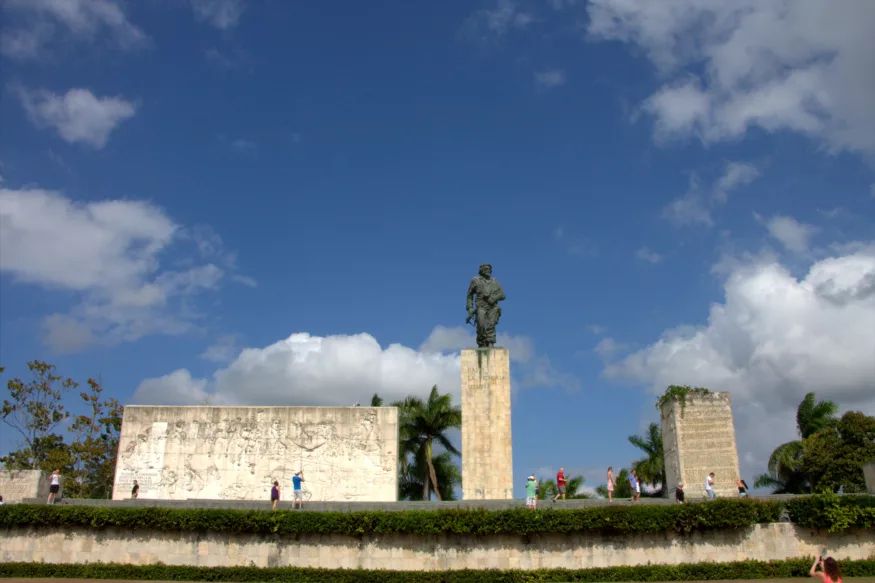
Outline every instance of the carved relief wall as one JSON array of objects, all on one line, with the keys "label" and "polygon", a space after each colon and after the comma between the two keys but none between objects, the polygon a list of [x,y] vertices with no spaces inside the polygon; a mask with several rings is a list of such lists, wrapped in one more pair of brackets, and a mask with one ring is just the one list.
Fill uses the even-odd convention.
[{"label": "carved relief wall", "polygon": [[304,470],[305,499],[316,501],[397,501],[398,462],[398,411],[391,407],[190,407],[127,406],[124,413],[113,499],[128,499],[134,479],[140,484],[139,497],[157,499],[215,499],[268,500],[273,480],[280,481],[282,500],[292,500],[292,477],[297,470]]}]

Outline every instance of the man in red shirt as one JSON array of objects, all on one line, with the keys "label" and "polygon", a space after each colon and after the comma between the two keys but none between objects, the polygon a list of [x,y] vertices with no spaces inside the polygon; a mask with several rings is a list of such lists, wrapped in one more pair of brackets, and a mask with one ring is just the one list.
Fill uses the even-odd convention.
[{"label": "man in red shirt", "polygon": [[554,502],[561,496],[564,501],[566,498],[566,477],[564,473],[564,468],[560,468],[556,478],[556,483],[558,491],[556,495],[553,500]]}]

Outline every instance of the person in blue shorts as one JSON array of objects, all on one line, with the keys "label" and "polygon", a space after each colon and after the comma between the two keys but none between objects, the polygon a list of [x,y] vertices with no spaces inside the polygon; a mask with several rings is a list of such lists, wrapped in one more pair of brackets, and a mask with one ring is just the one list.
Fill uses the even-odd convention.
[{"label": "person in blue shorts", "polygon": [[297,472],[296,472],[294,477],[292,478],[294,491],[294,495],[293,508],[297,505],[298,508],[302,508],[303,504],[303,497],[302,482],[304,481],[303,474],[302,470]]}]

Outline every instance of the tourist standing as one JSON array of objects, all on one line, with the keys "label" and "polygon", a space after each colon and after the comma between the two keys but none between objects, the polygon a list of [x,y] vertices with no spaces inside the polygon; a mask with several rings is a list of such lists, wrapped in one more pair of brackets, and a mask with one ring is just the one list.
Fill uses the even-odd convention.
[{"label": "tourist standing", "polygon": [[560,468],[559,472],[557,474],[556,479],[557,489],[557,493],[552,502],[556,502],[559,497],[561,496],[563,500],[566,500],[566,485],[567,481],[564,472],[564,468]]},{"label": "tourist standing", "polygon": [[139,486],[137,480],[134,480],[132,489],[131,494],[132,499],[136,499],[138,498]]},{"label": "tourist standing", "polygon": [[706,478],[705,485],[705,492],[707,499],[715,499],[716,495],[713,489],[713,483],[715,475],[712,471]]},{"label": "tourist standing", "polygon": [[607,472],[607,488],[609,503],[612,503],[612,497],[614,489],[614,478],[612,470],[612,466],[609,466]]},{"label": "tourist standing", "polygon": [[736,479],[737,488],[738,486],[739,497],[747,497],[747,491],[746,493],[748,487],[745,481],[740,478]]},{"label": "tourist standing", "polygon": [[302,509],[303,505],[303,497],[302,482],[304,481],[302,469],[301,471],[296,472],[294,477],[292,478],[294,491],[294,496],[293,509],[297,504],[297,507]]},{"label": "tourist standing", "polygon": [[50,487],[47,502],[49,504],[54,504],[56,496],[59,492],[60,488],[60,469],[56,469],[51,475]]},{"label": "tourist standing", "polygon": [[683,489],[684,485],[683,482],[679,482],[676,489],[675,496],[676,502],[680,504],[685,504],[685,493]]},{"label": "tourist standing", "polygon": [[[842,579],[841,572],[836,560],[830,556],[823,560],[822,554],[813,564],[809,573],[810,576],[819,578],[824,583],[842,583]],[[815,571],[819,564],[821,571]]]},{"label": "tourist standing", "polygon": [[629,475],[629,478],[631,490],[632,501],[635,502],[640,498],[640,484],[638,479],[637,472],[633,469]]},{"label": "tourist standing", "polygon": [[271,492],[272,511],[276,510],[278,502],[280,498],[280,491],[279,482],[275,480],[272,487]]},{"label": "tourist standing", "polygon": [[526,505],[528,509],[536,509],[538,486],[538,482],[533,473],[527,478],[526,487]]}]

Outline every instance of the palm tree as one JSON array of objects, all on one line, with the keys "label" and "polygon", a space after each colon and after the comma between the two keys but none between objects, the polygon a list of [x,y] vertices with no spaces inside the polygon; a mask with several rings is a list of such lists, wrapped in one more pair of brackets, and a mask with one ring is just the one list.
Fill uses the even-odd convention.
[{"label": "palm tree", "polygon": [[809,480],[799,469],[802,453],[802,440],[822,432],[834,429],[837,422],[835,415],[838,411],[837,405],[830,401],[816,402],[815,392],[809,392],[797,408],[797,431],[801,439],[785,443],[777,447],[770,456],[768,463],[768,472],[756,477],[754,485],[758,488],[767,487],[772,488],[775,494],[791,493],[800,494],[810,490]]},{"label": "palm tree", "polygon": [[[441,483],[438,477],[435,464],[434,446],[436,442],[447,452],[456,456],[462,455],[445,434],[452,429],[460,429],[462,417],[461,407],[452,405],[452,398],[450,394],[441,395],[434,385],[426,402],[413,396],[393,405],[399,407],[399,422],[400,446],[399,457],[402,461],[402,480],[414,477],[422,480],[423,500],[429,500],[432,491],[439,501],[443,500]],[[419,471],[424,472],[418,475],[414,473],[418,460],[420,460]],[[413,458],[412,462],[407,461],[408,456]]]},{"label": "palm tree", "polygon": [[[453,463],[452,453],[445,451],[437,455],[432,460],[437,478],[439,496],[441,500],[455,500],[454,488],[461,485],[461,473],[459,467]],[[422,500],[425,487],[423,478],[428,474],[427,466],[424,462],[424,450],[422,455],[416,456],[407,467],[408,471],[399,479],[399,497],[403,500],[417,501]]]},{"label": "palm tree", "polygon": [[376,393],[372,396],[370,406],[373,407],[382,407],[384,402],[382,398]]},{"label": "palm tree", "polygon": [[665,489],[666,477],[664,459],[663,440],[659,424],[651,423],[646,434],[642,436],[635,435],[627,437],[630,443],[645,453],[645,457],[633,462],[632,467],[637,473],[640,481],[645,484],[650,484],[655,487],[659,486],[659,490],[653,496],[662,496]]}]

